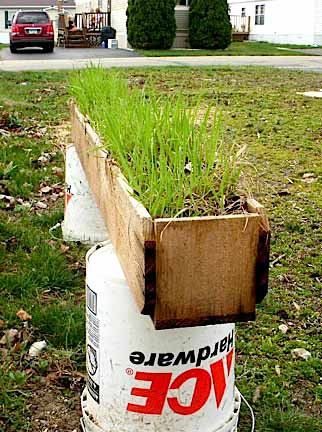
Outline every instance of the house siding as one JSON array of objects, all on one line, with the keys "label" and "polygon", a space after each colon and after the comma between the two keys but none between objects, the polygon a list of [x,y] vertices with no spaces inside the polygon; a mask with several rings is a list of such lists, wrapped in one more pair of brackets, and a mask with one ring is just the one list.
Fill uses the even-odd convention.
[{"label": "house siding", "polygon": [[315,16],[314,35],[314,44],[318,45],[322,45],[322,0],[315,0]]},{"label": "house siding", "polygon": [[[116,29],[116,38],[118,41],[118,48],[130,48],[127,38],[127,29],[126,25],[127,19],[126,13],[128,5],[128,0],[111,0],[111,26]],[[175,15],[177,27],[177,32],[173,47],[178,48],[183,48],[188,47],[188,18],[189,8],[185,6],[176,6],[175,11]],[[77,12],[81,13],[82,12],[88,11],[93,8],[97,7],[97,0],[76,0],[77,8]],[[102,9],[104,12],[104,1],[103,1]],[[106,4],[108,0],[105,0]]]},{"label": "house siding", "polygon": [[128,0],[111,0],[111,26],[116,29],[116,38],[118,41],[118,47],[125,49],[130,47],[127,38],[127,29],[126,25],[127,19],[126,13],[128,5]]},{"label": "house siding", "polygon": [[[235,0],[228,0],[231,15],[241,15],[241,9],[245,8],[246,15],[251,17],[251,26],[249,39],[256,41],[265,41],[275,43],[305,44],[310,45],[315,44],[314,29],[316,20],[315,17],[315,4],[319,3],[321,7],[322,1],[310,0],[251,0],[247,1]],[[265,20],[264,25],[255,25],[255,9],[256,5],[265,5]]]},{"label": "house siding", "polygon": [[176,26],[177,26],[176,35],[173,45],[173,48],[187,48],[189,45],[188,38],[189,16],[189,7],[183,6],[176,6],[175,10]]},{"label": "house siding", "polygon": [[100,8],[103,12],[108,10],[108,8],[109,0],[76,0],[76,7],[77,13],[89,12],[93,9]]}]

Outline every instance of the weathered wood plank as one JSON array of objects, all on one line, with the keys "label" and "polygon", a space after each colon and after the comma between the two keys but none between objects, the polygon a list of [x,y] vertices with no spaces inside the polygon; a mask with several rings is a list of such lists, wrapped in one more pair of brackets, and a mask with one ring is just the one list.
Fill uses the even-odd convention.
[{"label": "weathered wood plank", "polygon": [[190,322],[239,321],[245,317],[249,318],[255,312],[256,290],[256,269],[259,227],[261,218],[259,215],[236,215],[221,217],[187,218],[173,219],[155,219],[157,262],[157,268],[156,307],[154,319],[156,328],[163,328],[172,327],[176,320],[183,325],[190,325],[188,317]]},{"label": "weathered wood plank", "polygon": [[255,200],[250,198],[247,202],[247,208],[250,213],[260,214],[261,218],[261,222],[259,228],[259,235],[258,250],[256,268],[256,303],[260,303],[264,299],[267,294],[268,290],[269,276],[269,265],[270,245],[270,241],[271,235],[269,223],[267,218],[264,213],[264,207]]},{"label": "weathered wood plank", "polygon": [[154,239],[153,222],[151,217],[145,208],[130,195],[130,189],[119,170],[107,157],[107,153],[100,149],[100,140],[89,124],[73,104],[71,108],[72,118],[72,137],[95,199],[105,221],[111,239],[136,302],[140,311],[144,309],[145,303],[145,241]]}]

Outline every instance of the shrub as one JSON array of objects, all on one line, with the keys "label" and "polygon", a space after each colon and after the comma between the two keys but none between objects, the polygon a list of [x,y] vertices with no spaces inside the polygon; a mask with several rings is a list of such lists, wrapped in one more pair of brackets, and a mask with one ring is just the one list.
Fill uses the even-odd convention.
[{"label": "shrub", "polygon": [[191,48],[210,49],[224,49],[228,47],[231,42],[231,26],[228,8],[227,0],[192,0],[189,12],[189,40]]},{"label": "shrub", "polygon": [[175,36],[176,30],[175,11],[174,11],[176,0],[128,0],[127,19],[128,40],[132,47],[142,49],[169,49],[172,45]]}]

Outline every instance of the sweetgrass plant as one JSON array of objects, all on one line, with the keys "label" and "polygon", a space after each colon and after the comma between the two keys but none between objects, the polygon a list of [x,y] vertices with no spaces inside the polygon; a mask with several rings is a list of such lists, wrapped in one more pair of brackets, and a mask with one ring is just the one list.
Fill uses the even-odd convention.
[{"label": "sweetgrass plant", "polygon": [[166,97],[129,84],[119,73],[98,68],[89,68],[75,73],[71,79],[71,92],[82,113],[88,116],[92,125],[101,138],[104,148],[118,165],[132,188],[135,195],[148,210],[152,217],[163,217],[211,215],[223,213],[228,204],[235,198],[238,181],[241,173],[240,152],[232,145],[224,144],[220,113],[214,113],[213,107],[202,108],[201,100],[188,107],[182,95]]}]

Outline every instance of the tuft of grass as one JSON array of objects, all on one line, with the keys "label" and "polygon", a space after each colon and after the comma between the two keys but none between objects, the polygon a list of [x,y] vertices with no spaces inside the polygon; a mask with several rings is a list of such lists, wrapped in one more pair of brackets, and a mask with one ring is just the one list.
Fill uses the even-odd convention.
[{"label": "tuft of grass", "polygon": [[71,81],[73,95],[82,112],[89,116],[95,128],[102,138],[104,148],[110,153],[110,158],[116,161],[137,196],[153,217],[173,217],[181,212],[186,216],[196,216],[223,213],[226,207],[236,195],[236,190],[241,170],[241,152],[229,143],[223,141],[220,112],[213,114],[213,107],[211,103],[205,108],[199,99],[188,105],[180,94],[167,98],[161,97],[154,92],[147,92],[131,82],[131,90],[127,81],[118,74],[98,68],[94,68],[75,73]]}]

